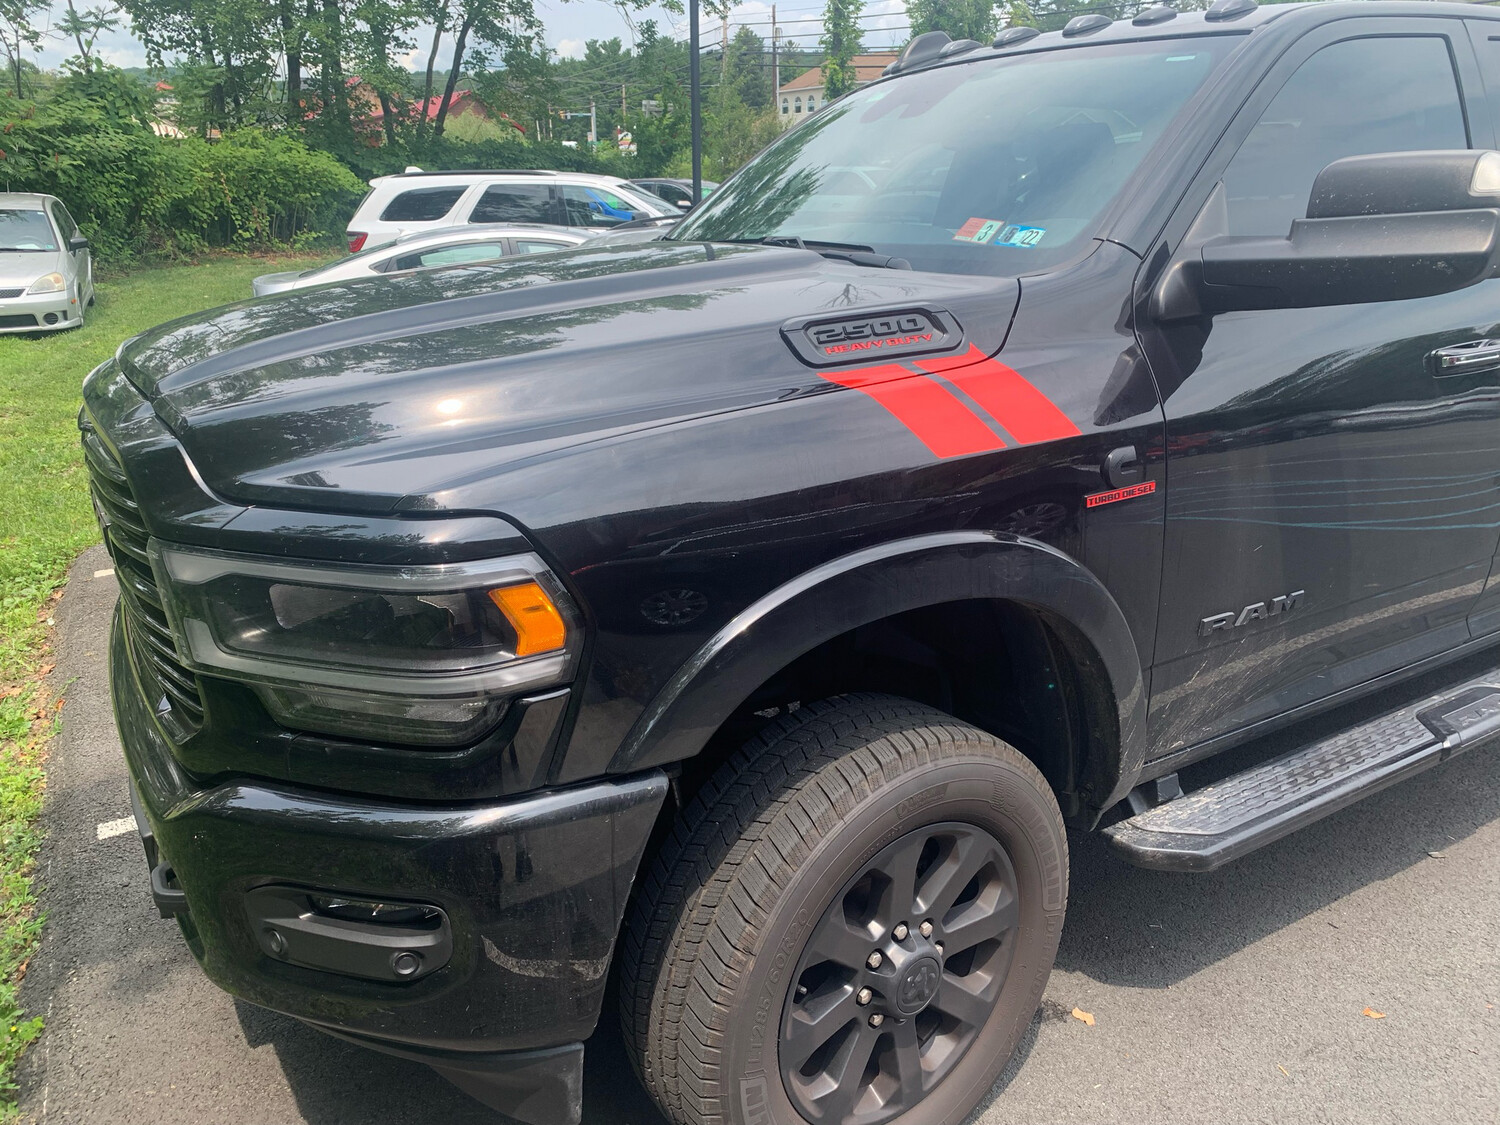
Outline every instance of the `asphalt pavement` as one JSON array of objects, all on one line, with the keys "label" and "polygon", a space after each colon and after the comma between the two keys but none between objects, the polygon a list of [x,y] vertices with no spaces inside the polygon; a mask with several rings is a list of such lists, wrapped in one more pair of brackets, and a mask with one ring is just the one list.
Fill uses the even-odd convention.
[{"label": "asphalt pavement", "polygon": [[[1132,869],[1109,854],[1097,837],[1072,836],[1071,909],[1046,1001],[1013,1063],[971,1122],[977,1125],[1182,1125],[1314,1122],[1500,1124],[1500,750],[1480,748],[1207,876],[1162,874]],[[202,978],[173,924],[155,916],[141,850],[132,830],[124,765],[110,715],[104,655],[115,585],[106,556],[97,547],[80,558],[57,610],[58,642],[53,684],[66,686],[63,726],[51,753],[41,871],[46,932],[23,986],[23,1004],[46,1019],[46,1032],[22,1062],[22,1112],[37,1121],[120,1125],[505,1123],[427,1070],[328,1038],[288,1018],[238,1003]],[[632,1076],[608,1011],[586,1055],[586,1125],[662,1125]]]}]

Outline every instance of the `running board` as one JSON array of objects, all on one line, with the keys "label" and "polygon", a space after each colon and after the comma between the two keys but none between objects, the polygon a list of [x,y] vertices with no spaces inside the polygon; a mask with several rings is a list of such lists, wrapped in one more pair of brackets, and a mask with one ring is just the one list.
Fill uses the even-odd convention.
[{"label": "running board", "polygon": [[1139,813],[1103,830],[1112,848],[1133,865],[1160,870],[1207,872],[1436,764],[1500,731],[1500,667],[1487,673],[1198,790]]}]

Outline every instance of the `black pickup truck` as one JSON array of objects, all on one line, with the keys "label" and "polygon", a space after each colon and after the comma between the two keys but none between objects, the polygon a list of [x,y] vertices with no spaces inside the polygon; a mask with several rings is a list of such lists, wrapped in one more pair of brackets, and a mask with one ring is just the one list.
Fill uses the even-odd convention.
[{"label": "black pickup truck", "polygon": [[[919,36],[886,75],[789,130],[662,241],[325,286],[176,321],[132,339],[87,379],[81,425],[92,490],[122,588],[110,645],[114,701],[156,899],[213,980],[232,993],[378,1050],[428,1063],[489,1105],[530,1123],[578,1122],[583,1051],[609,992],[642,1081],[677,1125],[934,1125],[957,1122],[986,1095],[1035,1013],[1055,956],[1068,896],[1068,830],[1101,832],[1126,860],[1167,871],[1211,869],[1500,731],[1500,670],[1473,656],[1500,639],[1500,10],[1435,2],[1266,6],[1221,0],[1201,14],[1080,15],[1058,33],[1014,26],[989,44]],[[1193,779],[1230,747],[1237,767]],[[1278,756],[1253,747],[1278,730]]]}]

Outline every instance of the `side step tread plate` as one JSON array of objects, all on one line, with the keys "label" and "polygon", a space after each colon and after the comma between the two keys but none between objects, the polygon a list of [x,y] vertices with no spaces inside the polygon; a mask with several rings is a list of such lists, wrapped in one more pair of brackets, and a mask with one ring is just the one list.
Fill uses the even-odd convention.
[{"label": "side step tread plate", "polygon": [[1131,863],[1159,870],[1208,871],[1441,761],[1500,730],[1500,667],[1347,729],[1141,813],[1103,830],[1112,847]]}]

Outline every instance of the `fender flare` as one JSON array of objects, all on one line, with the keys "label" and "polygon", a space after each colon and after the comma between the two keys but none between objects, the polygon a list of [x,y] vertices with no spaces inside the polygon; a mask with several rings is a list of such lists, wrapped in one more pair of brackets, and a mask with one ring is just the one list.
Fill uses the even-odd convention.
[{"label": "fender flare", "polygon": [[972,530],[930,534],[888,542],[833,559],[772,590],[729,621],[677,670],[639,717],[614,755],[610,772],[627,772],[695,757],[719,727],[753,691],[787,664],[835,636],[894,614],[941,603],[972,599],[1004,599],[1032,607],[1068,627],[1091,647],[1107,678],[1116,713],[1118,737],[1101,767],[1104,775],[1089,804],[1100,811],[1122,798],[1135,783],[1144,760],[1146,698],[1138,651],[1122,610],[1097,578],[1075,559],[1040,542],[1010,534]]}]

